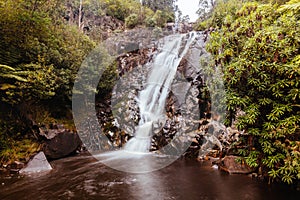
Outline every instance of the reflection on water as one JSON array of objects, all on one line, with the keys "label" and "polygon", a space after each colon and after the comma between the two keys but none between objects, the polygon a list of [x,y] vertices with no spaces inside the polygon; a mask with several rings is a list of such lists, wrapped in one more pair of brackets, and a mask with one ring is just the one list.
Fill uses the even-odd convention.
[{"label": "reflection on water", "polygon": [[289,189],[281,185],[275,185],[269,186],[265,183],[259,182],[246,176],[238,175],[229,175],[212,168],[206,163],[201,163],[194,161],[180,160],[161,170],[149,173],[141,174],[134,174],[117,171],[109,168],[100,163],[96,160],[89,156],[79,156],[55,161],[51,163],[55,169],[51,173],[41,176],[30,177],[0,178],[0,200],[13,199],[51,199],[80,199],[139,200],[169,200],[173,199],[186,200],[237,200],[241,199],[258,200],[300,199],[300,193]]},{"label": "reflection on water", "polygon": [[141,152],[135,152],[124,150],[120,150],[116,151],[112,151],[104,153],[94,154],[92,155],[99,160],[99,163],[102,163],[111,168],[115,169],[119,171],[133,173],[146,173],[155,171],[160,169],[171,164],[178,157],[172,156],[162,155],[155,153],[149,152],[145,153]]}]

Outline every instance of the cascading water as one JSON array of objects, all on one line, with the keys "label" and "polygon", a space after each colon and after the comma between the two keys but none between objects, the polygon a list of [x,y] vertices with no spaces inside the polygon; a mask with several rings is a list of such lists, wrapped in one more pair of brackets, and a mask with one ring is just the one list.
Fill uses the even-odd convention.
[{"label": "cascading water", "polygon": [[[143,75],[141,75],[140,79],[130,78],[125,80],[141,81],[135,89],[143,88],[137,95],[135,99],[138,105],[139,113],[139,120],[138,124],[133,131],[131,129],[123,129],[134,132],[134,136],[129,140],[121,150],[103,152],[93,155],[102,163],[117,170],[135,173],[140,173],[153,171],[164,167],[174,162],[189,145],[189,141],[184,141],[180,140],[180,145],[175,147],[177,151],[173,151],[174,147],[172,141],[174,140],[178,141],[176,135],[169,144],[163,147],[160,152],[154,153],[150,153],[152,137],[168,118],[165,109],[168,96],[171,91],[171,87],[175,79],[177,71],[177,68],[181,61],[192,45],[195,39],[200,36],[195,31],[187,34],[177,34],[164,37],[162,41],[159,41],[159,44],[163,44],[151,63],[149,62],[145,68],[144,72],[148,72],[148,65],[150,68],[150,72],[144,80]],[[130,114],[125,110],[123,117],[127,118]],[[120,108],[119,105],[124,106],[118,102],[114,105],[118,105],[118,113]],[[121,101],[127,98],[120,95]],[[124,84],[131,84],[125,81]],[[124,90],[121,94],[125,94]]]},{"label": "cascading water", "polygon": [[167,97],[170,90],[171,85],[176,73],[178,65],[194,40],[196,36],[196,32],[192,32],[184,35],[172,35],[165,38],[164,45],[161,52],[155,57],[154,62],[151,73],[148,78],[144,89],[139,93],[138,100],[140,112],[140,119],[138,127],[136,129],[135,135],[125,146],[125,151],[136,152],[140,152],[144,153],[149,152],[150,147],[151,143],[152,131],[153,124],[160,120],[163,120],[164,116],[164,110]]}]

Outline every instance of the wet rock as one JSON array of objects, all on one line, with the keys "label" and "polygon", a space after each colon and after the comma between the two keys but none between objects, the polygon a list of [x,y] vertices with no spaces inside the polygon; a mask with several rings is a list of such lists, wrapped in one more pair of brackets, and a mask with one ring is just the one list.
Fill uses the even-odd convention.
[{"label": "wet rock", "polygon": [[25,168],[22,169],[18,172],[21,174],[26,174],[35,173],[46,172],[52,170],[52,168],[48,161],[47,160],[46,156],[45,156],[44,152],[40,152],[32,158],[33,159],[29,161]]},{"label": "wet rock", "polygon": [[[203,138],[201,148],[200,146],[198,158],[199,157],[200,158],[204,157],[208,155],[215,157],[218,157],[222,151],[224,147],[222,140],[224,138],[226,138],[227,132],[225,125],[217,121],[213,120],[209,120],[209,124],[203,123],[205,124],[201,125],[199,129],[201,138]],[[215,148],[219,149],[217,150],[217,152]]]},{"label": "wet rock", "polygon": [[71,154],[77,150],[81,145],[81,141],[77,133],[74,133],[64,129],[62,130],[56,130],[55,133],[56,134],[52,133],[51,137],[44,142],[43,150],[48,159],[57,159],[65,157]]},{"label": "wet rock", "polygon": [[249,177],[253,178],[257,178],[258,176],[258,174],[256,173],[252,173],[248,175]]},{"label": "wet rock", "polygon": [[211,120],[211,121],[208,125],[208,133],[209,133],[217,137],[221,134],[227,133],[226,126],[223,124],[217,121],[213,120]]},{"label": "wet rock", "polygon": [[138,45],[140,44],[136,42],[124,41],[122,42],[120,42],[117,46],[117,52],[120,54],[129,52],[138,50],[140,45]]},{"label": "wet rock", "polygon": [[178,103],[179,105],[176,106],[182,106],[180,105],[184,104],[187,97],[188,92],[191,86],[191,84],[187,82],[178,82],[180,83],[173,84],[172,87],[172,91],[178,101]]},{"label": "wet rock", "polygon": [[225,156],[220,163],[219,168],[220,166],[220,169],[229,173],[230,174],[249,174],[255,171],[255,168],[252,168],[245,163],[241,163],[237,162],[238,156]]}]

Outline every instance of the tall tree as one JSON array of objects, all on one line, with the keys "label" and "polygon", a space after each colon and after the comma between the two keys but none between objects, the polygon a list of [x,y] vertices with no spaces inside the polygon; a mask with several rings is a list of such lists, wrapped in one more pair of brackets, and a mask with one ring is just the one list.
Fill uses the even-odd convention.
[{"label": "tall tree", "polygon": [[82,19],[83,15],[82,17],[83,4],[83,0],[80,0],[79,9],[78,24],[79,30],[83,29],[82,28]]},{"label": "tall tree", "polygon": [[202,20],[206,19],[209,15],[215,6],[216,4],[216,0],[199,0],[199,8],[197,12],[198,16],[199,14],[199,19]]}]

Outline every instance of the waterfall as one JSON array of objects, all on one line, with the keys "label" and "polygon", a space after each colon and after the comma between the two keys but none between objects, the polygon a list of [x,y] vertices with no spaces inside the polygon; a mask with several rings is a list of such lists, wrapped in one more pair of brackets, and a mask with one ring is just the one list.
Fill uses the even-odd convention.
[{"label": "waterfall", "polygon": [[136,128],[134,137],[128,141],[124,148],[126,151],[137,152],[145,153],[149,151],[151,145],[152,131],[153,124],[164,118],[164,110],[166,102],[170,89],[172,82],[176,74],[177,68],[184,55],[186,54],[190,46],[194,40],[196,36],[196,32],[192,32],[187,34],[176,35],[172,35],[165,38],[164,44],[160,53],[155,57],[152,69],[143,90],[139,93],[138,97],[138,101],[140,112],[140,120],[138,125]]}]

